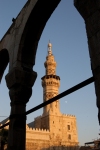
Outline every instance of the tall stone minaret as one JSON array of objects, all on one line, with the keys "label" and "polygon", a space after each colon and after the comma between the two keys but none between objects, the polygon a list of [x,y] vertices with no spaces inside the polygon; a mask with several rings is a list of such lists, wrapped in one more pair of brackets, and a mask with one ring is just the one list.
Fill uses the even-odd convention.
[{"label": "tall stone minaret", "polygon": [[[43,100],[44,102],[47,101],[53,97],[56,97],[54,96],[58,95],[59,91],[60,81],[60,77],[56,75],[56,65],[57,65],[53,55],[52,52],[52,45],[49,41],[48,46],[48,54],[46,58],[46,60],[44,64],[45,68],[45,76],[42,77],[41,79],[42,79],[43,95]],[[56,101],[48,105],[43,108],[43,115],[47,115],[45,114],[51,113],[56,114],[56,115],[60,113],[59,102],[59,100]]]}]

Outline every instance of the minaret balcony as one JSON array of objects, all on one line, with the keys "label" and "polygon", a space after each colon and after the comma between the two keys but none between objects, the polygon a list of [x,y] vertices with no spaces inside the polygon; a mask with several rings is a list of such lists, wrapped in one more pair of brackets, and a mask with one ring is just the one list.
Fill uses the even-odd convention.
[{"label": "minaret balcony", "polygon": [[42,85],[43,87],[48,86],[53,86],[59,88],[60,84],[60,77],[55,75],[47,75],[41,78],[42,80]]},{"label": "minaret balcony", "polygon": [[59,80],[60,80],[60,77],[56,75],[46,75],[41,78],[42,80],[47,79],[53,78]]}]

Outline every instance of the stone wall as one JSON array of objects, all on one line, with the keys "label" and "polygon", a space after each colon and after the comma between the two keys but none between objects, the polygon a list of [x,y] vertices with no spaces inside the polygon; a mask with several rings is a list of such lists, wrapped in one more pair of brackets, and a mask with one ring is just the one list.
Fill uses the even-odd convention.
[{"label": "stone wall", "polygon": [[42,140],[49,140],[50,131],[45,129],[39,129],[35,128],[37,129],[33,128],[34,129],[30,128],[27,127],[26,130],[26,141],[28,139],[35,140],[33,139],[37,140],[35,139]]},{"label": "stone wall", "polygon": [[[59,115],[55,115],[51,113],[47,114],[49,115],[44,115],[36,117],[34,121],[34,127],[37,129],[28,128],[28,126],[27,125],[26,134],[26,142],[27,150],[32,149],[30,148],[36,149],[36,145],[38,145],[37,150],[48,150],[54,149],[56,150],[59,146],[60,150],[61,150],[65,148],[67,150],[69,146],[71,149],[76,146],[78,146],[78,139],[77,132],[76,117],[74,115],[70,115],[64,114],[59,113]],[[47,128],[43,129],[45,125],[45,127]]]},{"label": "stone wall", "polygon": [[37,129],[33,128],[34,129],[30,128],[26,127],[28,128],[25,130],[27,130],[26,135],[26,150],[42,150],[42,148],[47,148],[49,146],[50,142],[49,140],[50,138],[49,139],[50,134],[49,130],[38,129],[36,128]]}]

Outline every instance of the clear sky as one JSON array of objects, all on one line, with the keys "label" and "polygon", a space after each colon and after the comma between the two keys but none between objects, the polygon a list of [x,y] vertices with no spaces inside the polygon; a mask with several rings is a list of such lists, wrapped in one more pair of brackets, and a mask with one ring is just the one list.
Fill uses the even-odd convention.
[{"label": "clear sky", "polygon": [[[33,88],[33,92],[32,96],[30,100],[27,104],[27,110],[28,110],[37,105],[43,102],[43,90],[41,84],[41,78],[45,73],[44,63],[46,59],[47,51],[47,46],[49,39],[53,46],[53,53],[55,57],[57,64],[57,68],[56,73],[61,79],[61,85],[59,90],[59,94],[60,93],[75,85],[92,76],[92,72],[91,71],[89,54],[88,49],[87,38],[86,34],[84,21],[73,5],[73,0],[61,0],[60,4],[56,9],[47,23],[40,39],[38,46],[36,58],[36,64],[32,69],[38,73],[38,76]],[[86,142],[89,142],[95,139],[99,138],[99,125],[97,116],[98,112],[96,105],[96,98],[95,94],[94,83],[89,85],[65,97],[60,100],[60,109],[62,113],[67,114],[71,114],[76,115],[77,119],[78,138],[81,146]],[[0,2],[0,39],[1,39],[10,26],[12,22],[12,18],[16,18],[19,12],[27,1],[28,0],[16,0],[18,1],[10,0],[4,0]],[[5,81],[5,76],[8,72],[8,68],[7,68],[4,75],[0,88],[0,95],[1,99],[0,104],[0,116],[9,116],[10,112],[10,101]],[[42,114],[42,109],[41,109],[27,116],[27,123],[33,121],[34,117]],[[0,121],[5,118],[0,117]]]}]

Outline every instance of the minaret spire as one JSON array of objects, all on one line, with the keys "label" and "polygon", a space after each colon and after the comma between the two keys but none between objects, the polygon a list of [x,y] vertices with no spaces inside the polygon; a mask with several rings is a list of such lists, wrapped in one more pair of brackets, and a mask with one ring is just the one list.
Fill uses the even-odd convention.
[{"label": "minaret spire", "polygon": [[48,47],[48,52],[45,63],[44,64],[44,65],[46,69],[46,75],[51,75],[49,74],[55,75],[56,73],[56,62],[54,58],[54,55],[52,53],[52,45],[49,40]]},{"label": "minaret spire", "polygon": [[52,43],[51,45],[50,41],[49,39],[48,48],[48,55],[52,55]]},{"label": "minaret spire", "polygon": [[[54,60],[54,55],[52,53],[52,45],[49,40],[48,47],[48,52],[45,63],[44,64],[46,72],[45,71],[45,76],[44,76],[40,79],[42,79],[43,95],[43,98],[44,102],[59,94],[60,78],[60,77],[56,75],[56,64],[57,66],[55,59]],[[43,114],[51,113],[55,114],[59,114],[60,110],[59,109],[59,100],[57,100],[57,101],[50,104],[44,107],[43,112]]]}]

